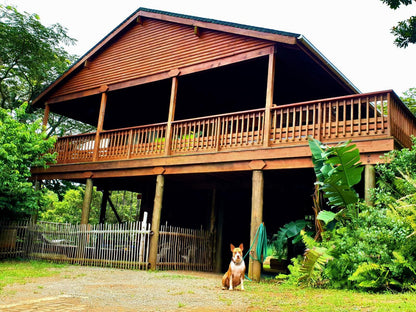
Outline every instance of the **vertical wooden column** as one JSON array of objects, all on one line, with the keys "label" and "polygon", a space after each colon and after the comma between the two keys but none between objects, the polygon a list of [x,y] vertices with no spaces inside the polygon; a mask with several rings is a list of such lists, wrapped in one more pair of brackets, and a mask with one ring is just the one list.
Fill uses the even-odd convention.
[{"label": "vertical wooden column", "polygon": [[266,98],[266,102],[264,122],[264,131],[263,146],[269,146],[270,128],[271,124],[271,109],[273,102],[274,90],[275,68],[276,59],[276,55],[277,54],[273,53],[269,55],[268,72],[267,83]]},{"label": "vertical wooden column", "polygon": [[107,100],[107,96],[108,86],[104,86],[106,85],[100,87],[101,95],[101,99],[100,108],[97,125],[97,129],[96,133],[94,146],[93,161],[97,161],[98,160],[98,156],[100,139],[100,134],[103,130],[104,121],[106,106]]},{"label": "vertical wooden column", "polygon": [[[252,244],[254,240],[257,230],[262,222],[263,216],[263,197],[264,185],[263,170],[253,170],[252,175],[252,208],[251,219],[250,240],[250,244]],[[257,261],[250,258],[249,263],[249,270],[248,277],[252,280],[258,282],[260,281],[261,271],[261,262]],[[258,242],[254,242],[252,250],[255,250]]]},{"label": "vertical wooden column", "polygon": [[42,125],[43,123],[43,130],[46,130],[47,125],[49,117],[50,109],[50,108],[49,104],[45,104],[45,106],[43,120]]},{"label": "vertical wooden column", "polygon": [[151,229],[153,233],[150,240],[149,253],[149,257],[150,269],[154,270],[156,269],[157,255],[159,237],[160,223],[162,206],[164,187],[164,176],[161,174],[157,175],[154,202]]},{"label": "vertical wooden column", "polygon": [[371,192],[370,190],[375,188],[375,169],[373,165],[367,164],[366,166],[365,164],[364,178],[365,196],[364,198],[367,205],[373,206],[374,204],[371,198]]},{"label": "vertical wooden column", "polygon": [[174,119],[175,112],[176,106],[177,91],[178,85],[178,79],[176,76],[172,78],[171,94],[170,101],[168,119],[166,132],[165,137],[165,155],[169,155],[170,153],[171,144],[172,138],[172,122]]},{"label": "vertical wooden column", "polygon": [[109,192],[106,188],[102,193],[102,198],[100,210],[100,214],[99,223],[102,224],[105,222],[106,210],[107,204],[109,197]]},{"label": "vertical wooden column", "polygon": [[85,191],[82,209],[81,220],[81,224],[88,224],[89,220],[90,206],[91,206],[93,187],[93,183],[92,178],[87,178],[86,181]]}]

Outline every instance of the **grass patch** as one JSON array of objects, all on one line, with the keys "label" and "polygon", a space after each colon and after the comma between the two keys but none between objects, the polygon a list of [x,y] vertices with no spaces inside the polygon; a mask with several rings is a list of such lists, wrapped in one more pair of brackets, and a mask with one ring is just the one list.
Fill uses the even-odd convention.
[{"label": "grass patch", "polygon": [[178,279],[182,280],[185,279],[200,279],[200,277],[193,276],[184,274],[178,274],[161,271],[157,271],[153,270],[155,271],[148,271],[148,273],[153,274],[155,274],[155,277],[160,278]]},{"label": "grass patch", "polygon": [[251,306],[250,311],[267,311],[271,310],[284,311],[306,311],[310,312],[337,311],[387,311],[416,311],[416,293],[402,293],[394,294],[390,293],[376,294],[344,290],[304,288],[285,285],[280,285],[276,283],[264,282],[258,284],[251,282],[247,283],[246,292],[250,300]]},{"label": "grass patch", "polygon": [[60,272],[57,269],[67,266],[63,264],[56,264],[48,262],[42,261],[0,261],[0,292],[5,285],[10,285],[16,283],[24,284],[29,281],[33,278],[51,276]]}]

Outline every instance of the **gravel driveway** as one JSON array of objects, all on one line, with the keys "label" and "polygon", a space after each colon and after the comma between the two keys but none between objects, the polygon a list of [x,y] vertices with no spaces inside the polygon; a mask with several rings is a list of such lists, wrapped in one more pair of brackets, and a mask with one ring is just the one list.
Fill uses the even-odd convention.
[{"label": "gravel driveway", "polygon": [[170,271],[151,272],[88,267],[69,266],[58,270],[59,274],[49,277],[33,279],[25,284],[16,284],[5,287],[0,295],[0,311],[116,311],[250,311],[250,303],[244,291],[229,291],[221,289],[221,275],[209,273],[186,272]]}]

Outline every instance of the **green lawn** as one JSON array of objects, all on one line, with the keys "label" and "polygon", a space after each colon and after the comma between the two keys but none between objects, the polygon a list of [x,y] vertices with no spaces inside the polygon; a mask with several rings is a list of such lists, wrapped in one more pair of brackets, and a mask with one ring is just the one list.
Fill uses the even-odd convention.
[{"label": "green lawn", "polygon": [[[260,283],[248,282],[245,285],[245,290],[244,294],[251,303],[249,311],[304,311],[308,312],[341,311],[416,311],[416,293],[406,293],[394,294],[390,293],[376,294],[358,292],[341,290],[321,289],[303,288],[278,284],[272,279]],[[61,273],[60,269],[68,266],[39,261],[0,261],[0,293],[5,285],[16,283],[26,283],[32,278],[49,276]],[[187,275],[183,275],[179,273],[173,276],[176,278],[187,278]]]},{"label": "green lawn", "polygon": [[322,289],[305,288],[281,285],[269,282],[256,284],[252,283],[248,284],[246,288],[254,307],[259,307],[253,311],[305,311],[309,312],[338,311],[416,311],[416,293],[403,293],[397,294],[389,293],[375,294],[344,290]]},{"label": "green lawn", "polygon": [[18,283],[23,284],[32,278],[50,276],[55,274],[59,274],[59,268],[66,266],[64,265],[51,263],[39,261],[0,261],[0,293],[4,286],[11,284]]}]

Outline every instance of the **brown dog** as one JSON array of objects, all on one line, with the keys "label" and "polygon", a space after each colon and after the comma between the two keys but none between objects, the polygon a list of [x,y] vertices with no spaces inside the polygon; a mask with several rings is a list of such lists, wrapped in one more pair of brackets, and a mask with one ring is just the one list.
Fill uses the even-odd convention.
[{"label": "brown dog", "polygon": [[226,289],[233,290],[233,288],[241,284],[241,290],[245,290],[244,289],[245,263],[243,257],[243,243],[237,248],[232,244],[230,244],[232,254],[232,258],[228,270],[225,274],[222,279],[222,289]]}]

